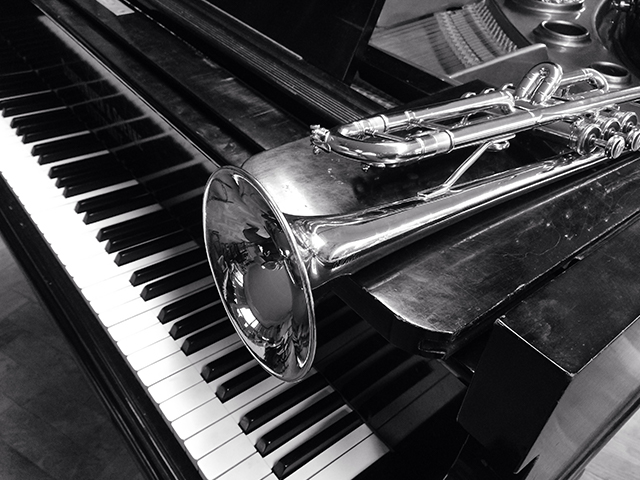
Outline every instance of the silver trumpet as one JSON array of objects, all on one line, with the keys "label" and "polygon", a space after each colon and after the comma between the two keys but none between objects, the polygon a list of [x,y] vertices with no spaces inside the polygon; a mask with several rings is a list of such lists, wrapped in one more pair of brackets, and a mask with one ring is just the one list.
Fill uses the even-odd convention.
[{"label": "silver trumpet", "polygon": [[[565,75],[557,64],[545,63],[534,67],[515,88],[508,86],[438,106],[373,117],[329,130],[312,126],[312,149],[302,140],[253,156],[241,168],[225,167],[215,172],[208,181],[203,204],[205,243],[214,279],[228,314],[245,345],[268,372],[286,381],[299,381],[312,367],[316,346],[313,290],[338,276],[349,274],[431,233],[486,208],[640,148],[640,129],[630,103],[640,98],[640,86],[610,92],[606,81],[598,72],[587,69]],[[504,150],[516,134],[531,129],[558,144],[560,153],[548,158],[466,182],[464,175],[486,152]],[[416,162],[471,146],[474,151],[436,184],[429,183],[429,172],[438,168],[439,161]],[[388,191],[384,188],[388,174],[418,187],[408,195],[405,189]],[[371,195],[362,195],[356,186],[367,181],[373,186]],[[362,168],[360,161],[376,166],[407,165],[397,169]]]}]

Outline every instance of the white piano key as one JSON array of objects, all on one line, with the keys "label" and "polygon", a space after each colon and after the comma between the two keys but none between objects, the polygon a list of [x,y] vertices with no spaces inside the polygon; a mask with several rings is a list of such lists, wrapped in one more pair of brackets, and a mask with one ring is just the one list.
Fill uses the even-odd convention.
[{"label": "white piano key", "polygon": [[138,376],[143,384],[148,387],[153,385],[182,370],[192,366],[187,356],[179,349],[176,352],[138,371]]},{"label": "white piano key", "polygon": [[130,355],[151,345],[152,344],[164,339],[169,338],[169,335],[158,321],[157,324],[150,327],[129,337],[118,342],[118,347],[122,354],[126,356]]},{"label": "white piano key", "polygon": [[[207,304],[180,317],[175,318],[175,319],[163,324],[163,327],[169,332],[172,328],[174,324],[180,321],[185,320],[189,317],[202,311],[215,304],[215,300],[212,298],[213,302]],[[218,319],[212,316],[210,316],[211,324],[205,326],[197,330],[193,333],[199,332],[204,329],[208,327],[212,324],[218,320],[225,320],[223,319]]]},{"label": "white piano key", "polygon": [[[60,222],[67,222],[70,226],[74,226],[83,219],[85,213],[79,213],[75,211],[75,205],[79,201],[96,197],[100,195],[117,191],[129,187],[139,184],[136,180],[129,180],[107,186],[81,194],[68,197],[63,197],[63,190],[55,186],[55,180],[50,179],[40,182],[43,190],[28,189],[29,183],[24,184],[24,189],[20,191],[19,196],[20,200],[28,209],[31,216],[37,218],[40,223],[48,225],[46,214],[54,210],[67,213],[60,213]],[[56,199],[50,199],[53,195]]]},{"label": "white piano key", "polygon": [[123,271],[122,273],[106,279],[97,284],[90,285],[82,288],[82,293],[85,298],[91,302],[96,301],[105,296],[124,289],[135,289],[138,296],[144,287],[143,285],[133,287],[130,282],[131,275],[131,271]]},{"label": "white piano key", "polygon": [[[333,480],[337,478],[353,478],[370,466],[387,453],[390,450],[375,435],[371,434],[341,455],[334,461],[324,468],[313,477],[314,480]],[[351,434],[346,437],[335,445],[337,450],[345,451],[353,441],[361,435],[357,430],[353,432],[353,438],[349,438]],[[359,427],[364,433],[366,430],[366,426]]]},{"label": "white piano key", "polygon": [[[162,380],[151,385],[148,389],[149,394],[157,404],[161,404],[180,393],[197,384],[202,383],[202,378],[197,370],[188,364],[186,367],[181,368]],[[168,357],[166,360],[172,357]]]},{"label": "white piano key", "polygon": [[[290,480],[304,480],[308,479],[319,472],[341,456],[343,452],[347,451],[373,434],[366,425],[362,425],[325,450],[287,477]],[[380,452],[382,457],[385,452]]]},{"label": "white piano key", "polygon": [[228,416],[228,412],[217,398],[214,397],[212,400],[200,406],[177,419],[171,423],[173,429],[181,440],[186,440],[210,425],[216,422],[222,418]]},{"label": "white piano key", "polygon": [[113,308],[103,311],[96,311],[104,326],[108,327],[117,323],[124,318],[129,318],[155,308],[163,306],[198,290],[202,287],[211,284],[212,279],[205,279],[177,289],[148,301],[145,301],[140,298],[126,302],[125,304],[109,306]]},{"label": "white piano key", "polygon": [[235,411],[246,405],[254,400],[259,398],[271,391],[279,387],[279,391],[285,389],[285,382],[272,376],[270,376],[252,387],[224,403],[226,408],[231,412]]},{"label": "white piano key", "polygon": [[206,383],[198,383],[198,384],[182,392],[159,405],[161,411],[168,421],[172,422],[201,405],[215,398],[215,394]]},{"label": "white piano key", "polygon": [[143,285],[139,286],[131,286],[128,288],[121,288],[114,291],[106,291],[106,296],[94,296],[91,298],[86,297],[89,301],[93,309],[97,311],[105,312],[117,305],[121,305],[131,301],[140,302],[140,301],[145,302],[141,297],[141,293],[144,287]]},{"label": "white piano key", "polygon": [[[200,365],[204,361],[209,362],[226,354],[230,347],[237,345],[240,339],[234,331],[226,337],[208,346],[204,349],[189,355],[189,357],[194,365]],[[221,321],[227,321],[226,319]]]},{"label": "white piano key", "polygon": [[197,462],[198,467],[207,480],[213,480],[237,465],[250,456],[255,452],[253,446],[241,435],[238,436],[205,456]]},{"label": "white piano key", "polygon": [[[213,344],[195,353],[188,356],[181,350],[165,358],[146,367],[138,372],[138,376],[145,386],[150,386],[166,378],[181,369],[190,366],[201,372],[203,366],[214,358],[217,358],[224,355],[229,351],[230,345],[236,345],[240,340],[234,333],[232,335]],[[214,382],[210,387],[214,389],[217,387]],[[181,343],[177,340],[176,345]]]},{"label": "white piano key", "polygon": [[73,278],[75,283],[81,288],[86,288],[99,282],[103,279],[108,279],[126,273],[130,274],[137,270],[174,256],[185,251],[193,249],[195,243],[190,241],[185,243],[145,257],[135,261],[119,266],[112,260],[116,257],[109,256],[105,257],[103,255],[103,260],[98,260],[100,271],[96,272],[94,264],[82,263],[71,265],[67,265],[66,268]]},{"label": "white piano key", "polygon": [[112,326],[107,329],[113,341],[117,342],[145,329],[156,325],[159,321],[157,317],[157,313],[154,311],[148,311],[134,317],[129,318]]},{"label": "white piano key", "polygon": [[275,450],[264,457],[263,457],[265,461],[271,469],[280,458],[294,450],[331,424],[345,416],[352,410],[346,405],[339,408],[324,418],[319,422],[311,426]]},{"label": "white piano key", "polygon": [[226,416],[191,437],[184,442],[185,447],[195,460],[200,459],[220,445],[224,445],[235,437],[242,437],[240,429],[231,417]]},{"label": "white piano key", "polygon": [[138,371],[164,358],[165,358],[179,350],[179,348],[175,342],[173,342],[171,338],[166,338],[144,349],[126,357],[128,362],[135,371]]},{"label": "white piano key", "polygon": [[[255,444],[266,432],[268,432],[305,409],[317,401],[325,397],[334,391],[332,387],[328,386],[322,390],[298,403],[273,419],[250,433],[245,435]],[[256,406],[261,404],[264,402],[256,402],[246,406],[238,411],[239,415],[238,420],[247,412]]]},{"label": "white piano key", "polygon": [[[252,360],[246,364],[241,366],[222,376],[213,380],[208,383],[212,390],[216,391],[219,386],[228,380],[245,371],[255,366],[258,363]],[[220,357],[229,350],[224,350],[209,357],[208,361],[212,361]],[[235,337],[228,337],[233,339]]]},{"label": "white piano key", "polygon": [[272,474],[270,469],[259,454],[255,453],[225,473],[220,476],[217,480],[245,480],[250,479],[261,480]]}]

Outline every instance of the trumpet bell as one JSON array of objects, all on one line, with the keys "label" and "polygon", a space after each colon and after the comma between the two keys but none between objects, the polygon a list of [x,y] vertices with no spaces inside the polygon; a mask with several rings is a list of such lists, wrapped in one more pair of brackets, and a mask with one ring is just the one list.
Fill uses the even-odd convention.
[{"label": "trumpet bell", "polygon": [[216,171],[208,181],[204,198],[205,243],[210,266],[221,298],[230,319],[243,342],[258,361],[270,374],[285,381],[294,382],[303,378],[311,368],[314,359],[316,334],[312,292],[308,276],[296,245],[294,234],[284,216],[268,193],[250,174],[242,170],[230,167]]}]

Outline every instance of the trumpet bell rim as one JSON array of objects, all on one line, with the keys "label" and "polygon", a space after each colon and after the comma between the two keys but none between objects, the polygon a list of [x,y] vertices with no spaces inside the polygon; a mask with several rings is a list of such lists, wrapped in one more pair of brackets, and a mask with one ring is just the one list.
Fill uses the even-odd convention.
[{"label": "trumpet bell rim", "polygon": [[[255,178],[245,171],[234,167],[222,167],[211,176],[205,189],[203,210],[204,214],[203,223],[207,256],[222,303],[238,335],[261,366],[274,376],[288,382],[299,381],[310,371],[315,355],[316,333],[312,291],[308,275],[292,230],[285,216],[272,198]],[[229,219],[242,219],[240,224]]]}]

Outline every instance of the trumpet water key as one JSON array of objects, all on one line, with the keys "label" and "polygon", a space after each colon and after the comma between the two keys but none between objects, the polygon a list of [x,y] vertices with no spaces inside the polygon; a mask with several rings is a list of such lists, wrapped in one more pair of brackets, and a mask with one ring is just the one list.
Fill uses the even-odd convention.
[{"label": "trumpet water key", "polygon": [[[300,141],[251,157],[241,168],[225,167],[213,173],[206,187],[203,206],[205,243],[213,276],[230,319],[246,346],[268,372],[286,381],[297,381],[311,370],[316,346],[316,335],[313,290],[340,275],[347,275],[437,230],[491,206],[586,169],[640,147],[640,135],[636,115],[626,106],[640,97],[640,86],[610,92],[606,80],[595,71],[585,70],[564,76],[559,66],[547,63],[534,67],[518,86],[471,96],[447,104],[396,114],[380,115],[329,130],[314,126],[311,137],[313,148]],[[487,152],[506,148],[517,134],[529,129],[559,145],[556,155],[467,182],[461,179]],[[412,169],[424,167],[418,160],[428,158],[425,170],[438,161],[436,157],[470,145],[474,151],[441,182],[400,197],[381,188],[364,197],[355,187],[362,176],[375,176],[384,185],[385,175],[416,177]],[[380,166],[400,166],[394,169],[373,169],[363,172],[360,161]],[[410,131],[403,138],[397,133],[401,130]]]}]

